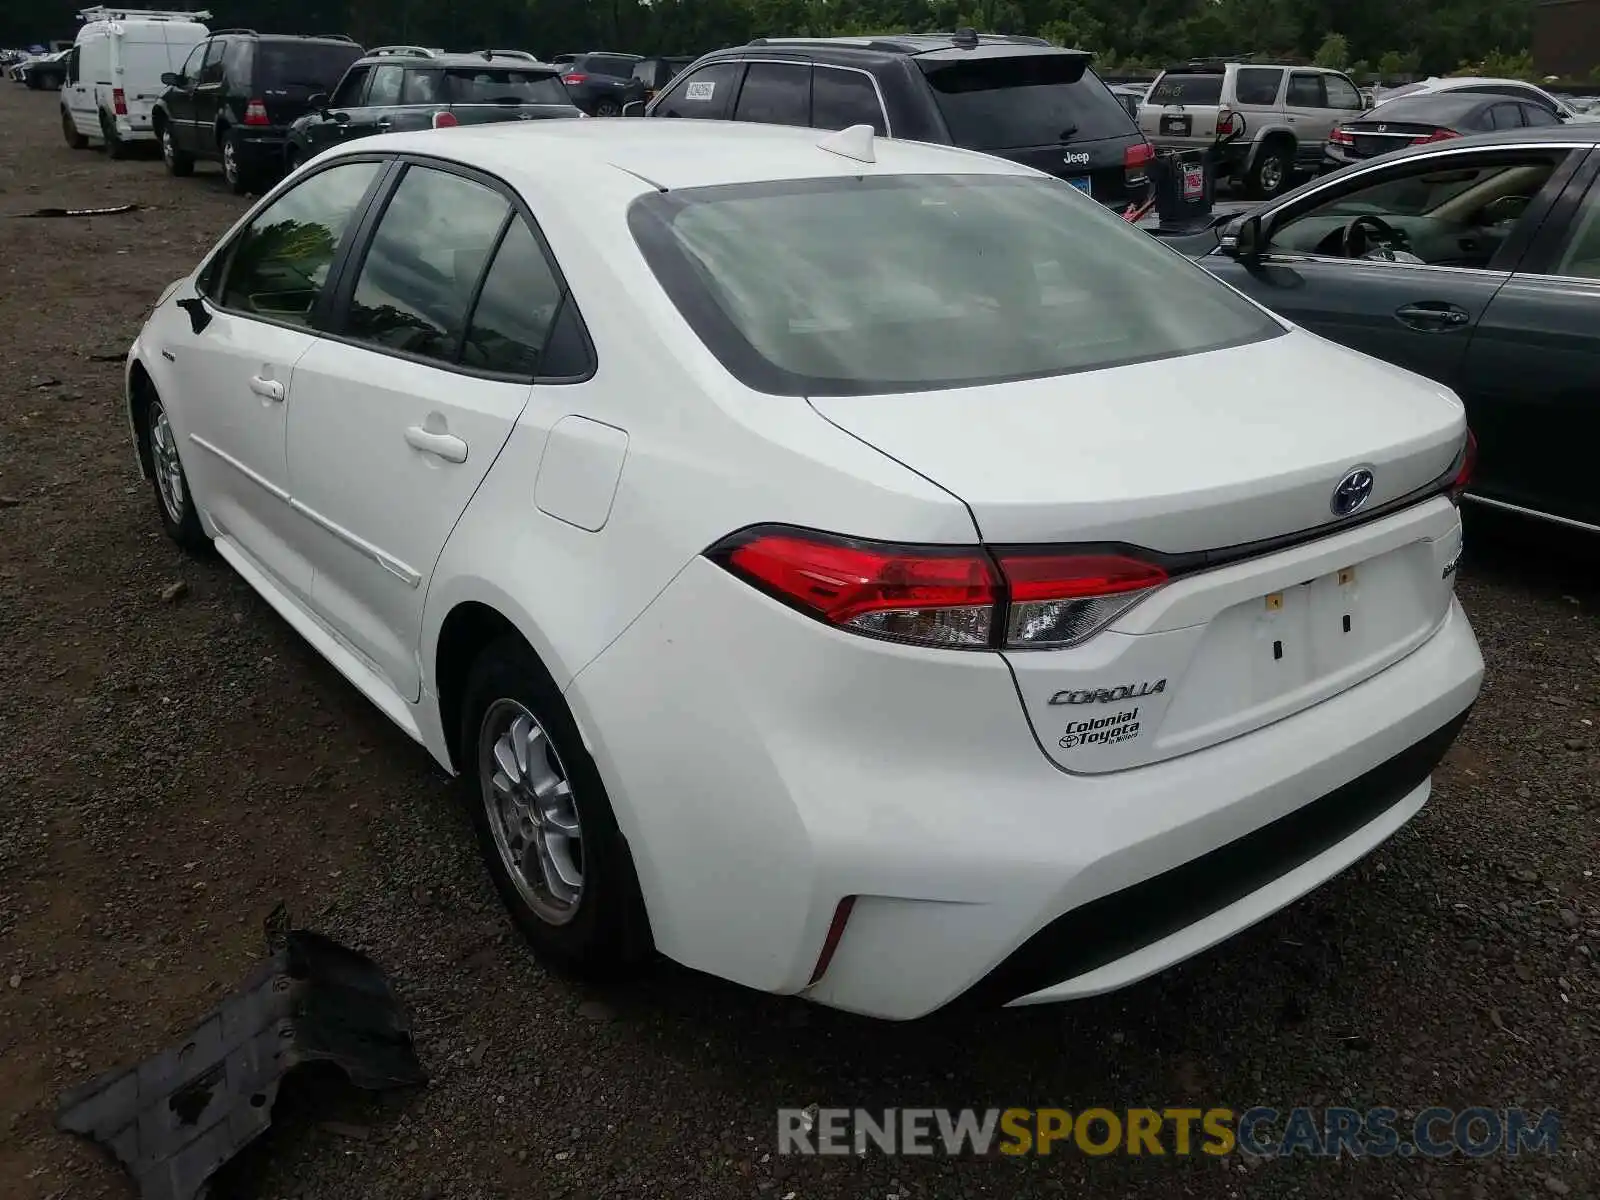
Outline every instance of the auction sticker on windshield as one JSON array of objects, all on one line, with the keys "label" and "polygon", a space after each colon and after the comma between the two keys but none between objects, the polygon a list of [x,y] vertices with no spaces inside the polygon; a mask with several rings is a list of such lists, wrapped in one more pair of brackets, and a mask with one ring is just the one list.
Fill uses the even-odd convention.
[{"label": "auction sticker on windshield", "polygon": [[694,101],[709,101],[714,97],[715,81],[691,81],[686,86],[686,99]]}]

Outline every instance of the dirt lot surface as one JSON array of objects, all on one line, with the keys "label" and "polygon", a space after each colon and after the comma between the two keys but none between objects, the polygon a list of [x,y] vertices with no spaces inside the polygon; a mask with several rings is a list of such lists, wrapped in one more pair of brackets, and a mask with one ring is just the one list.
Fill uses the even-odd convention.
[{"label": "dirt lot surface", "polygon": [[[261,921],[281,897],[300,920],[373,953],[413,1008],[430,1087],[378,1100],[326,1086],[285,1092],[273,1128],[218,1180],[216,1195],[246,1198],[728,1197],[1187,1196],[1597,1196],[1600,1016],[1600,757],[1600,588],[1590,570],[1598,545],[1475,520],[1460,586],[1491,668],[1485,693],[1421,817],[1366,862],[1228,945],[1124,993],[1070,1006],[889,1027],[742,990],[669,966],[625,990],[600,994],[551,975],[528,956],[486,885],[455,788],[219,561],[186,561],[159,531],[150,490],[136,478],[121,406],[119,356],[154,300],[244,209],[211,169],[174,181],[155,159],[118,163],[62,144],[54,96],[0,84],[0,832],[0,1195],[9,1200],[134,1196],[122,1171],[95,1147],[51,1128],[61,1089],[166,1046],[239,981],[262,951]],[[1557,1108],[1563,1133],[1556,1157],[1343,1162],[1090,1158],[1069,1149],[1046,1160],[802,1159],[777,1155],[775,1108],[815,1104],[849,1106],[1389,1105],[1411,1114],[1430,1105]],[[34,208],[129,204],[141,212],[88,219],[27,219]]]}]

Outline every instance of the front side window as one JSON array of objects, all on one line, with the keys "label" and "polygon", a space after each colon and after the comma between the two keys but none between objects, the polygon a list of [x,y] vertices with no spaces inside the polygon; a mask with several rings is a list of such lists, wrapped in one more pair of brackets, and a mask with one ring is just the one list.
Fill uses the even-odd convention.
[{"label": "front side window", "polygon": [[203,59],[208,43],[199,43],[191,50],[180,72],[181,82],[186,85],[191,86],[196,83]]},{"label": "front side window", "polygon": [[385,64],[375,67],[369,86],[366,99],[366,106],[373,107],[395,106],[400,103],[404,77],[404,67],[398,64]]},{"label": "front side window", "polygon": [[1268,247],[1279,252],[1379,259],[1392,258],[1407,262],[1486,269],[1559,165],[1562,152],[1524,155],[1513,154],[1446,165],[1435,162],[1410,163],[1378,173],[1379,178],[1344,191],[1290,217],[1271,231]]},{"label": "front side window", "polygon": [[339,108],[357,107],[361,102],[362,96],[371,68],[364,66],[351,68],[342,79],[330,102],[330,107]]},{"label": "front side window", "polygon": [[413,166],[406,171],[380,219],[360,269],[343,332],[349,336],[386,349],[453,362],[466,326],[472,296],[510,208],[503,196],[487,186],[443,171]]},{"label": "front side window", "polygon": [[1286,106],[1305,108],[1321,108],[1325,106],[1322,77],[1313,73],[1293,73],[1290,79],[1286,100]]},{"label": "front side window", "polygon": [[1283,326],[1210,276],[1061,181],[1021,176],[895,175],[711,187],[646,195],[631,206],[629,226],[659,282],[700,338],[734,376],[757,390],[788,395],[854,395],[983,385],[1174,357],[1274,337]]},{"label": "front side window", "polygon": [[1242,67],[1238,70],[1235,81],[1235,97],[1238,104],[1253,106],[1270,106],[1275,105],[1284,74],[1283,69]]},{"label": "front side window", "polygon": [[744,64],[738,61],[723,61],[709,64],[678,80],[653,108],[652,116],[704,119],[722,119],[729,113],[733,94],[738,88]]},{"label": "front side window", "polygon": [[439,71],[427,69],[407,70],[403,81],[400,102],[405,105],[429,105],[443,102],[442,90],[443,78]]},{"label": "front side window", "polygon": [[940,64],[913,58],[924,70],[954,145],[985,151],[1016,149],[1127,136],[1132,139],[1138,133],[1126,110],[1078,55],[1041,54],[954,62]]},{"label": "front side window", "polygon": [[455,104],[526,104],[569,105],[571,101],[559,77],[549,71],[509,69],[453,68],[446,72],[449,99]]},{"label": "front side window", "polygon": [[806,127],[810,122],[810,102],[811,70],[809,64],[752,62],[748,68],[743,86],[740,91],[734,116],[739,121]]},{"label": "front side window", "polygon": [[221,83],[223,79],[223,62],[227,43],[227,39],[214,39],[207,43],[205,54],[199,73],[198,82],[202,85]]},{"label": "front side window", "polygon": [[818,129],[843,129],[859,124],[869,124],[878,135],[887,135],[886,118],[872,79],[863,73],[818,65],[813,69],[811,101],[812,107],[811,124]]},{"label": "front side window", "polygon": [[1359,90],[1343,76],[1327,75],[1322,78],[1326,93],[1328,108],[1361,111],[1364,106]]},{"label": "front side window", "polygon": [[340,164],[318,172],[284,193],[253,220],[231,250],[219,301],[222,307],[248,315],[256,315],[300,325],[308,324],[340,244],[381,166],[374,162]]},{"label": "front side window", "polygon": [[541,357],[562,300],[562,288],[528,225],[519,218],[513,221],[496,253],[473,312],[460,361],[466,367],[522,376],[538,376],[542,369]]}]

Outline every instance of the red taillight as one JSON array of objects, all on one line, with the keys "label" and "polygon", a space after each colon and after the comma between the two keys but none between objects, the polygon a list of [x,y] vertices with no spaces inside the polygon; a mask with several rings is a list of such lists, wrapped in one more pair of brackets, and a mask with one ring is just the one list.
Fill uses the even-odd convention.
[{"label": "red taillight", "polygon": [[775,529],[738,534],[708,552],[713,560],[774,597],[838,628],[889,640],[956,649],[1045,648],[1076,644],[1100,630],[1169,577],[1162,567],[1118,553],[1005,549],[992,552],[980,547],[906,546],[857,541],[801,530]]},{"label": "red taillight", "polygon": [[808,987],[819,981],[826,971],[836,951],[852,911],[855,897],[847,896],[840,901],[833,916],[820,953],[812,974],[808,982]]},{"label": "red taillight", "polygon": [[581,72],[573,72],[561,77],[564,84],[571,85],[575,85],[587,82],[588,76]]},{"label": "red taillight", "polygon": [[1215,128],[1217,136],[1225,136],[1233,134],[1237,117],[1235,112],[1227,108],[1221,108],[1218,113]]},{"label": "red taillight", "polygon": [[270,121],[264,101],[257,99],[252,99],[247,103],[244,114],[243,123],[248,126],[262,126],[269,125]]},{"label": "red taillight", "polygon": [[1355,143],[1355,138],[1351,131],[1343,127],[1336,127],[1330,135],[1330,142],[1339,145],[1353,147]]},{"label": "red taillight", "polygon": [[1478,449],[1475,436],[1469,427],[1460,457],[1458,469],[1449,488],[1449,494],[1453,502],[1458,502],[1470,484],[1476,465]]},{"label": "red taillight", "polygon": [[112,94],[113,106],[115,115],[120,116],[124,116],[128,115],[128,110],[126,102],[124,89],[119,88],[114,88]]},{"label": "red taillight", "polygon": [[1418,137],[1413,140],[1413,144],[1419,145],[1439,142],[1456,138],[1460,136],[1457,132],[1441,127],[1430,134]]},{"label": "red taillight", "polygon": [[1148,141],[1142,141],[1126,146],[1124,154],[1124,163],[1125,171],[1131,173],[1136,171],[1141,173],[1154,158],[1154,150]]},{"label": "red taillight", "polygon": [[459,120],[449,111],[438,111],[433,114],[432,121],[432,127],[436,129],[455,127],[459,125]]}]

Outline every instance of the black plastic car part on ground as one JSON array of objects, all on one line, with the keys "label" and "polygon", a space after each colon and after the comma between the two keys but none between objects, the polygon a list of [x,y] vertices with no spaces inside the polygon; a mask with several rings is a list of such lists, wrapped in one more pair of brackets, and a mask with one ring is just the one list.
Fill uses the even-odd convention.
[{"label": "black plastic car part on ground", "polygon": [[291,169],[325,148],[372,134],[426,129],[439,123],[445,113],[450,124],[465,125],[580,115],[554,66],[486,51],[474,54],[392,54],[363,58],[353,64],[330,96],[313,96],[314,109],[291,125],[284,153],[286,168]]},{"label": "black plastic car part on ground", "polygon": [[644,59],[638,55],[606,51],[593,51],[584,53],[558,56],[563,81],[573,104],[592,116],[620,116],[625,106],[632,102],[646,100],[649,89],[646,81],[635,76],[635,69]]},{"label": "black plastic car part on ground", "polygon": [[764,39],[705,55],[680,74],[649,106],[646,116],[727,119],[838,129],[868,123],[880,134],[974,149],[1018,161],[1064,179],[1106,204],[1123,208],[1146,195],[1151,148],[1124,107],[1090,67],[1090,53],[1053,46],[1040,39],[979,34],[964,29],[955,33],[784,40]]},{"label": "black plastic car part on ground", "polygon": [[309,930],[278,930],[273,956],[258,966],[242,986],[178,1043],[134,1067],[108,1073],[66,1092],[59,1100],[57,1126],[89,1137],[109,1148],[134,1177],[142,1200],[186,1200],[203,1195],[214,1172],[268,1128],[280,1081],[295,1067],[317,1063],[335,1066],[357,1087],[373,1090],[419,1085],[428,1081],[414,1050],[409,1020],[378,967],[368,957]]},{"label": "black plastic car part on ground", "polygon": [[169,170],[176,175],[189,174],[198,159],[221,162],[228,182],[235,192],[260,191],[282,172],[288,127],[312,108],[313,97],[330,92],[364,50],[348,38],[263,35],[250,30],[221,30],[194,48],[180,71],[162,76],[167,89],[153,110],[153,125]]},{"label": "black plastic car part on ground", "polygon": [[1448,139],[1391,153],[1325,176],[1217,229],[1167,241],[1231,285],[1306,329],[1435,380],[1460,395],[1478,442],[1478,463],[1466,500],[1600,533],[1600,499],[1592,485],[1591,448],[1600,437],[1600,251],[1600,125],[1574,124]]}]

